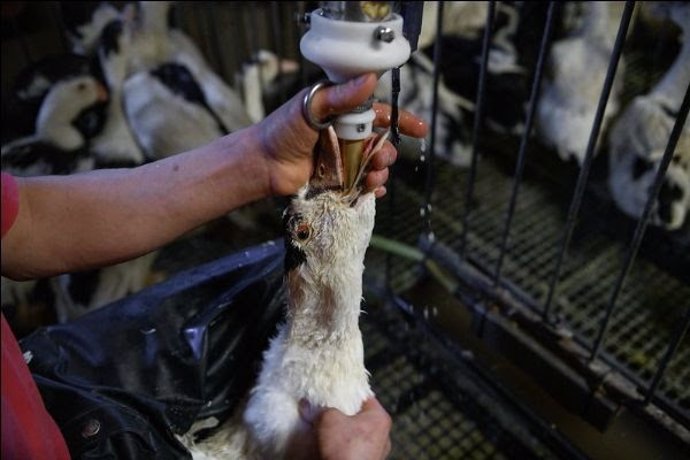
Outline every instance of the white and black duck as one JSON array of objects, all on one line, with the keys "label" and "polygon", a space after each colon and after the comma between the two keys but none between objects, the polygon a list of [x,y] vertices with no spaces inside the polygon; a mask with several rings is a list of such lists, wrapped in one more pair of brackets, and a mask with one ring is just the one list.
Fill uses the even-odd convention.
[{"label": "white and black duck", "polygon": [[203,91],[187,67],[178,63],[170,62],[161,65],[149,71],[142,71],[130,77],[124,84],[124,104],[128,121],[139,143],[147,154],[153,158],[162,158],[196,148],[230,132],[229,129],[220,117],[210,106]]}]

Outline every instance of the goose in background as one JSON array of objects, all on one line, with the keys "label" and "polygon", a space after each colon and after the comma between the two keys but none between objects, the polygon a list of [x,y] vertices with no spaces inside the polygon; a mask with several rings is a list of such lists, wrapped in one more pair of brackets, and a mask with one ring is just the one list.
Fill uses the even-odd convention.
[{"label": "goose in background", "polygon": [[[647,94],[636,96],[613,125],[609,138],[609,171],[608,184],[615,203],[627,215],[634,218],[640,218],[648,198],[649,189],[653,182],[677,116],[681,103],[690,83],[690,5],[680,2],[654,2],[645,5],[645,14],[652,15],[657,21],[664,21],[667,26],[672,21],[680,27],[679,39],[681,43],[680,51],[669,69]],[[690,209],[690,128],[686,122],[665,177],[660,193],[653,209],[650,222],[667,230],[677,230],[683,227]]]},{"label": "goose in background", "polygon": [[[305,398],[312,409],[310,416],[315,418],[323,407],[334,407],[348,415],[357,413],[366,399],[372,395],[364,362],[363,343],[358,321],[361,312],[363,263],[375,221],[375,200],[372,193],[363,193],[361,182],[366,166],[366,159],[360,167],[358,178],[349,189],[344,183],[343,165],[333,127],[321,132],[315,174],[290,202],[283,216],[286,239],[285,272],[284,279],[287,289],[286,319],[264,353],[262,367],[256,383],[245,402],[239,406],[235,414],[206,439],[195,439],[195,433],[201,428],[212,426],[210,419],[201,420],[187,433],[179,438],[190,450],[194,459],[231,458],[239,459],[284,458],[287,445],[292,435],[306,429],[309,423],[301,417],[298,407],[299,400]],[[364,158],[370,158],[372,152],[380,148],[386,136],[374,135],[368,139]]]},{"label": "goose in background", "polygon": [[[563,161],[575,159],[579,166],[583,162],[599,99],[608,67],[622,12],[622,2],[568,2],[565,6],[565,21],[575,23],[574,30],[552,44],[547,63],[547,74],[551,77],[544,80],[537,111],[536,132],[544,144],[555,149]],[[624,72],[625,63],[622,56],[606,108],[602,124],[602,132],[606,129],[611,119],[619,111],[619,96],[622,85],[621,76]],[[574,9],[582,9],[580,16]]]}]

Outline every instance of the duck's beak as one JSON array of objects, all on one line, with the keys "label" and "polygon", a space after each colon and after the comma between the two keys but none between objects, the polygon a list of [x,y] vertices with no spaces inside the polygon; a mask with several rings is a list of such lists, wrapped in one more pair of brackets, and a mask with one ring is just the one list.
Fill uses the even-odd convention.
[{"label": "duck's beak", "polygon": [[332,126],[325,129],[321,130],[319,134],[319,139],[316,147],[314,172],[309,182],[309,189],[312,194],[330,190],[342,191],[344,188],[344,169],[337,136]]},{"label": "duck's beak", "polygon": [[100,102],[105,102],[108,100],[109,96],[108,91],[105,86],[100,83],[97,83],[96,86],[97,101]]},{"label": "duck's beak", "polygon": [[[312,197],[325,191],[332,190],[339,191],[352,202],[362,193],[362,183],[368,168],[369,162],[373,156],[383,145],[388,136],[389,132],[382,134],[375,134],[360,142],[358,146],[362,152],[357,156],[359,160],[357,164],[351,165],[345,165],[340,141],[337,136],[332,126],[320,132],[315,154],[315,168],[309,183],[309,191],[308,196]],[[352,177],[348,179],[345,170],[346,166],[350,167]]]}]

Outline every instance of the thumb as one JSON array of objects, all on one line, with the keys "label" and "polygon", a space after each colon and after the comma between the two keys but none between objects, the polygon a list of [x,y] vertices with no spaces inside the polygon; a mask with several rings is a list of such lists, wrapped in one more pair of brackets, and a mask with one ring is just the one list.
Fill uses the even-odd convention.
[{"label": "thumb", "polygon": [[334,85],[317,91],[313,98],[312,105],[312,112],[317,119],[322,120],[330,116],[349,112],[366,101],[373,93],[377,85],[378,79],[375,73],[367,73],[343,83]]}]

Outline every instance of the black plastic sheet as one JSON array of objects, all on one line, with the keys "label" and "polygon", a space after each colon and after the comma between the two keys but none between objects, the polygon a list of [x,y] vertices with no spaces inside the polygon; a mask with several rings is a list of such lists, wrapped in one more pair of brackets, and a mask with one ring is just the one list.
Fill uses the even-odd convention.
[{"label": "black plastic sheet", "polygon": [[283,315],[284,292],[282,285],[284,245],[280,239],[252,247],[178,274],[163,282],[90,313],[70,323],[41,328],[20,341],[22,351],[31,353],[30,367],[48,410],[61,428],[73,458],[190,458],[189,454],[173,435],[186,432],[196,419],[213,416],[223,420],[250,389],[259,370],[261,356]]}]

